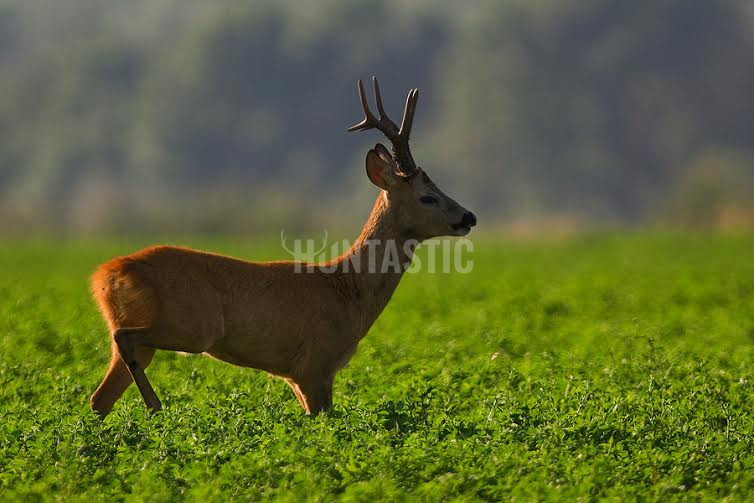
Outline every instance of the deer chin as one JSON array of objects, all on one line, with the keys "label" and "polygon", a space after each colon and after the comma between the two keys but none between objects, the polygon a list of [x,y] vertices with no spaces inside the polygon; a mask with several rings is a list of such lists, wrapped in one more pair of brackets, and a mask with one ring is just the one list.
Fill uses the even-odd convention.
[{"label": "deer chin", "polygon": [[456,224],[451,226],[452,230],[452,236],[463,236],[468,235],[471,229],[472,228],[468,226],[463,224]]}]

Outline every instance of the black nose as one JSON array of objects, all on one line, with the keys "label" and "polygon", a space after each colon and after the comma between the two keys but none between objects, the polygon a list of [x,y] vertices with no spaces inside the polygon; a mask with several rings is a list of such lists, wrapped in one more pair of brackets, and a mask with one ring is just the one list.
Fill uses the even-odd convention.
[{"label": "black nose", "polygon": [[471,212],[467,212],[463,215],[462,220],[462,224],[471,227],[475,226],[477,222],[477,219],[475,215]]}]

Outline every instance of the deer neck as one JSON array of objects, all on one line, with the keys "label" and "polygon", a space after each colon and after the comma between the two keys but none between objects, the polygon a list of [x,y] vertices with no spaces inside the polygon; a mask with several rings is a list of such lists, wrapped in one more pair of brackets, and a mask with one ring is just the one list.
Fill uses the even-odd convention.
[{"label": "deer neck", "polygon": [[359,269],[354,268],[350,274],[351,285],[357,292],[362,309],[362,318],[365,324],[364,332],[371,326],[387,304],[398,285],[405,270],[411,262],[414,246],[419,243],[410,231],[400,228],[397,208],[391,204],[385,192],[380,192],[372,211],[357,240],[340,260],[350,260],[352,264],[360,264]]}]

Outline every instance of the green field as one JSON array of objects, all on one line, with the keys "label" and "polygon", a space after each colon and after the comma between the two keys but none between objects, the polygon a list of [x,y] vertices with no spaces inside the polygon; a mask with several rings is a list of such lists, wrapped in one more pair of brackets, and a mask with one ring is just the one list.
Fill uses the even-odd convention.
[{"label": "green field", "polygon": [[[147,372],[166,409],[150,417],[133,385],[104,422],[89,411],[88,398],[101,379],[109,358],[108,334],[88,292],[88,276],[99,261],[134,250],[147,242],[69,242],[56,246],[45,240],[0,243],[0,500],[159,501],[193,500],[376,501],[611,499],[615,500],[752,500],[754,491],[754,236],[652,234],[602,235],[524,242],[476,239],[472,274],[407,274],[390,304],[335,382],[334,409],[315,418],[305,417],[287,385],[260,372],[236,367],[208,358],[159,352]],[[259,248],[249,241],[185,239],[182,243],[252,259],[284,257],[274,243]]]}]

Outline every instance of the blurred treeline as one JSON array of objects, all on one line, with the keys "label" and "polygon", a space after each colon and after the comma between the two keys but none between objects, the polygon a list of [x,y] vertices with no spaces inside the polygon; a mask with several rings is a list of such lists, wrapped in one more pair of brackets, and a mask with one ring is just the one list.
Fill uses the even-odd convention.
[{"label": "blurred treeline", "polygon": [[365,150],[381,137],[375,133],[347,134],[344,129],[362,117],[355,92],[355,79],[379,75],[389,113],[399,121],[406,90],[416,85],[421,91],[412,147],[417,161],[452,195],[479,214],[481,222],[535,226],[655,223],[698,226],[745,226],[754,224],[754,2],[747,0],[586,0],[358,1],[49,0],[0,0],[0,231],[242,231],[275,227],[352,225],[367,215],[375,193],[362,173]]}]

